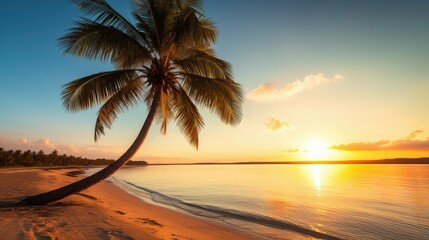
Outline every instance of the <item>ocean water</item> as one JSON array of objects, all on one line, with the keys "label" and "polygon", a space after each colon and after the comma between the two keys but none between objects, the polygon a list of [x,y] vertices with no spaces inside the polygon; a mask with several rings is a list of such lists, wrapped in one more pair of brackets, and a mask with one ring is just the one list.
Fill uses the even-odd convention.
[{"label": "ocean water", "polygon": [[269,164],[265,165],[161,165],[123,168],[108,180],[142,199],[196,215],[229,224],[268,239],[289,239],[286,233],[291,231],[298,234],[292,239],[429,239],[429,165],[284,165]]}]

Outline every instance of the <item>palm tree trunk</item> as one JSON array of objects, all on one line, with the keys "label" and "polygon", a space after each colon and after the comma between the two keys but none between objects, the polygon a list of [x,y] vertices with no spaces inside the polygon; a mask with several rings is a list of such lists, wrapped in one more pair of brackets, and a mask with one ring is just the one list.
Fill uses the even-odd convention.
[{"label": "palm tree trunk", "polygon": [[66,197],[84,190],[94,185],[110,176],[118,170],[129,161],[132,157],[138,150],[143,143],[148,133],[155,116],[157,110],[160,102],[160,88],[155,86],[155,92],[151,106],[147,117],[138,135],[132,145],[128,149],[121,157],[111,164],[105,168],[94,174],[90,176],[73,183],[57,189],[44,193],[33,196],[28,197],[22,200],[19,204],[32,205],[41,205],[50,203],[55,201],[60,200]]}]

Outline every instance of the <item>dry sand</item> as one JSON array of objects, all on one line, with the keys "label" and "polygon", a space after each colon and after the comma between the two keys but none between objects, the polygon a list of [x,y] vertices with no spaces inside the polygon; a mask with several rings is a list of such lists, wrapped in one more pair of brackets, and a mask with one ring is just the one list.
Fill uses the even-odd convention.
[{"label": "dry sand", "polygon": [[[104,181],[77,195],[73,195],[56,203],[46,206],[0,207],[0,239],[38,239],[137,239],[204,240],[231,240],[238,239],[243,240],[262,239],[227,225],[206,220],[147,203]],[[82,176],[72,177],[65,174],[75,169],[48,169],[32,168],[28,169],[16,168],[14,169],[0,169],[0,203],[6,203],[17,202],[25,196],[44,192],[77,180]]]}]

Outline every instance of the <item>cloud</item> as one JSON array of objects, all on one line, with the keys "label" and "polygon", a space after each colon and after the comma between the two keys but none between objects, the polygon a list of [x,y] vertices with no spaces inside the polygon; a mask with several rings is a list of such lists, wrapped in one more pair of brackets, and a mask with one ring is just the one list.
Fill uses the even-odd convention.
[{"label": "cloud", "polygon": [[419,134],[424,132],[425,131],[419,129],[417,130],[416,130],[412,132],[403,139],[409,140],[413,139]]},{"label": "cloud", "polygon": [[410,150],[415,151],[429,151],[429,138],[422,140],[415,140],[417,135],[424,132],[423,130],[415,130],[405,137],[403,139],[391,141],[382,140],[375,142],[362,142],[345,144],[335,145],[330,146],[329,148],[337,150],[350,151],[379,151],[394,150],[401,151],[405,150],[410,151]]},{"label": "cloud", "polygon": [[373,151],[382,150],[384,146],[390,143],[389,141],[381,140],[380,141],[374,142],[361,142],[345,144],[335,145],[330,146],[329,148],[337,150],[352,151]]},{"label": "cloud", "polygon": [[344,76],[340,74],[335,74],[333,78],[335,80],[340,81],[338,80],[343,80],[344,78]]},{"label": "cloud", "polygon": [[28,140],[25,138],[21,138],[19,142],[20,145],[27,145],[28,144]]},{"label": "cloud", "polygon": [[290,148],[292,149],[288,149],[287,152],[290,153],[296,153],[302,151],[300,149],[296,148]]},{"label": "cloud", "polygon": [[344,79],[343,75],[336,74],[331,78],[326,77],[324,73],[313,74],[307,75],[302,79],[297,79],[293,82],[282,84],[270,82],[271,83],[265,83],[248,92],[246,96],[248,99],[261,102],[268,102],[284,100],[288,97],[301,92],[330,82],[337,81]]},{"label": "cloud", "polygon": [[65,154],[90,158],[110,158],[118,156],[119,149],[109,146],[95,144],[91,145],[85,145],[81,146],[69,145],[55,144],[51,142],[48,138],[39,139],[32,141],[26,138],[22,138],[17,140],[0,139],[0,147],[2,147],[6,150],[12,149],[13,150],[26,150],[37,151],[42,150],[46,153],[49,153],[56,149],[60,154]]},{"label": "cloud", "polygon": [[282,120],[274,118],[275,117],[270,117],[264,122],[264,126],[269,129],[273,131],[285,130],[286,129],[291,129],[292,127],[290,124]]},{"label": "cloud", "polygon": [[425,140],[400,140],[393,142],[388,146],[385,148],[388,150],[406,150],[425,151],[429,151],[429,138]]},{"label": "cloud", "polygon": [[[57,146],[55,144],[51,143],[49,139],[40,139],[36,141],[31,144],[35,147],[42,148],[55,149]],[[26,142],[28,143],[27,139]]]}]

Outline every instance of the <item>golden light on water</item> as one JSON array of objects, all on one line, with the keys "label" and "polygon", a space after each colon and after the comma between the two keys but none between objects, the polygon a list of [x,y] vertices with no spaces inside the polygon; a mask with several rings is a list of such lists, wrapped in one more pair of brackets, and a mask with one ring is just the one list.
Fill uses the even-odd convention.
[{"label": "golden light on water", "polygon": [[321,166],[319,165],[312,165],[311,168],[313,179],[314,185],[318,192],[319,191],[321,190]]},{"label": "golden light on water", "polygon": [[308,183],[312,185],[317,195],[320,196],[324,190],[332,188],[332,185],[335,185],[335,179],[337,179],[344,174],[342,174],[343,169],[344,171],[344,166],[340,165],[326,164],[314,164],[305,166],[305,170],[309,178]]}]

